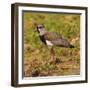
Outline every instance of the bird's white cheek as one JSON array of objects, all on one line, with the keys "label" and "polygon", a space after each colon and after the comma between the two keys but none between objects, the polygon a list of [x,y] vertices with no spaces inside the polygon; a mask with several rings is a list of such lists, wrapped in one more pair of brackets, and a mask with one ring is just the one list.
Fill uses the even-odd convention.
[{"label": "bird's white cheek", "polygon": [[39,30],[40,33],[41,31],[41,29],[37,29]]},{"label": "bird's white cheek", "polygon": [[53,46],[53,45],[50,41],[46,40],[47,45]]}]

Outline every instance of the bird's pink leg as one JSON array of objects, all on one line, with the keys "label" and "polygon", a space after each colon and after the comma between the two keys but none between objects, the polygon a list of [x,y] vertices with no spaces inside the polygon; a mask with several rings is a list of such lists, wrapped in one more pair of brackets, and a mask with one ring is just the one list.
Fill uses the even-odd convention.
[{"label": "bird's pink leg", "polygon": [[53,62],[57,61],[56,60],[55,50],[52,46],[51,50],[50,54],[51,52],[51,61]]}]

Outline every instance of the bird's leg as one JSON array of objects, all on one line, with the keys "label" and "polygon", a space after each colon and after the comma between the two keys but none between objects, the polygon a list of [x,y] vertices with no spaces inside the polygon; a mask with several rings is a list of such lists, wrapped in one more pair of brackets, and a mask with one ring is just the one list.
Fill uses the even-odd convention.
[{"label": "bird's leg", "polygon": [[51,50],[50,54],[51,52],[51,61],[55,62],[56,60],[55,50],[52,46]]}]

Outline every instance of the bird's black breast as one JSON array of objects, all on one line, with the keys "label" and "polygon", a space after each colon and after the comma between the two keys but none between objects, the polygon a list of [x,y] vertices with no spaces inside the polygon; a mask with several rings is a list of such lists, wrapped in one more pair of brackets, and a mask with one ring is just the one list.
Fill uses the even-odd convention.
[{"label": "bird's black breast", "polygon": [[41,37],[40,35],[40,39],[45,45],[46,43],[46,41],[44,35],[42,35]]}]

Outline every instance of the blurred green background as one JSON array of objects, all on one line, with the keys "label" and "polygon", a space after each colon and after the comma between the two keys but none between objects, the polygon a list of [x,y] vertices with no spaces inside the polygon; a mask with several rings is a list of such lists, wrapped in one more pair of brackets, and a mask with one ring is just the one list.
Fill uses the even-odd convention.
[{"label": "blurred green background", "polygon": [[[29,12],[24,12],[23,15],[24,34],[24,75],[25,77],[42,76],[52,76],[69,75],[76,75],[80,74],[80,15],[70,14],[51,13],[47,13]],[[50,48],[45,46],[40,40],[39,36],[37,32],[34,32],[35,29],[37,24],[43,24],[48,31],[52,32],[56,32],[66,38],[69,42],[75,46],[75,48],[71,49],[70,48],[54,47],[56,52],[57,63],[50,63],[51,56],[50,55]]]}]

